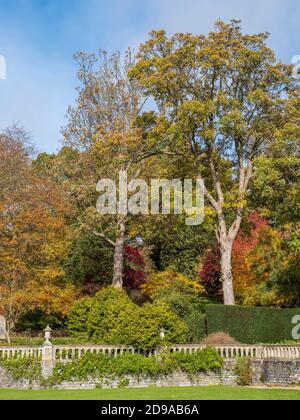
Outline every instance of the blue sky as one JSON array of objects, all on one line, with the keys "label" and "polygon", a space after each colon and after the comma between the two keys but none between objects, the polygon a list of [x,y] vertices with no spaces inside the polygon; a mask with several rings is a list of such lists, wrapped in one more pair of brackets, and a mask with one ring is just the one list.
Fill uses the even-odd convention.
[{"label": "blue sky", "polygon": [[139,43],[144,41],[151,30],[164,28],[170,33],[186,31],[197,33],[206,33],[212,29],[214,21],[220,18],[227,20],[233,18],[242,19],[245,30],[249,32],[271,31],[270,44],[280,60],[290,63],[293,55],[300,55],[300,0],[62,0],[0,0],[0,55],[5,56],[7,64],[7,80],[0,80],[0,127],[5,127],[15,122],[19,122],[31,132],[34,141],[41,151],[54,152],[59,148],[61,139],[60,128],[65,122],[65,116],[68,105],[74,103],[76,82],[76,66],[73,60],[73,54],[80,50],[92,52],[101,48],[110,51],[123,50],[129,46],[137,47]]}]

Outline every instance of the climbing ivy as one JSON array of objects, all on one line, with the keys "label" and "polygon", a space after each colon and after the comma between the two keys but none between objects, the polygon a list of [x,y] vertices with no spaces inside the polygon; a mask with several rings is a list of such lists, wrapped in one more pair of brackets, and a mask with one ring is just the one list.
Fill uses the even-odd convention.
[{"label": "climbing ivy", "polygon": [[165,376],[176,371],[181,371],[193,375],[202,372],[221,370],[223,366],[223,361],[217,351],[211,348],[207,348],[191,355],[185,354],[172,354],[168,351],[162,351],[158,358],[152,357],[147,357],[143,355],[124,354],[116,358],[101,355],[87,354],[81,359],[68,364],[58,364],[54,370],[53,375],[50,381],[52,385],[64,382],[78,382],[90,379],[102,383],[103,379],[110,380],[121,380],[122,384],[127,376],[132,376],[138,379],[145,376],[154,378],[163,375]]},{"label": "climbing ivy", "polygon": [[5,369],[10,376],[11,376],[14,381],[25,380],[29,381],[30,386],[35,382],[39,383],[42,379],[41,365],[41,361],[39,359],[25,358],[15,359],[14,357],[10,359],[0,360],[0,366]]}]

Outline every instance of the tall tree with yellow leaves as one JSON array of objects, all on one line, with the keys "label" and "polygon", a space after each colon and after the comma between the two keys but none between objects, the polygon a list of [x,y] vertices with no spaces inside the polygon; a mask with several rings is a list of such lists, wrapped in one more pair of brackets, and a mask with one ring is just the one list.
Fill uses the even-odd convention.
[{"label": "tall tree with yellow leaves", "polygon": [[144,90],[145,96],[154,98],[159,109],[159,124],[169,128],[161,131],[161,137],[164,150],[177,158],[181,156],[183,162],[193,162],[196,176],[205,181],[205,193],[209,203],[215,212],[217,223],[216,231],[221,257],[221,267],[224,302],[227,306],[235,304],[232,270],[232,249],[244,216],[247,211],[249,189],[255,170],[255,160],[273,145],[280,132],[289,130],[289,136],[293,139],[293,133],[299,129],[299,89],[292,75],[292,66],[277,63],[273,52],[267,45],[268,33],[253,35],[243,34],[239,20],[227,24],[219,20],[214,31],[207,36],[180,33],[168,38],[165,31],[152,32],[150,39],[140,47],[135,67],[131,70],[130,75]]}]

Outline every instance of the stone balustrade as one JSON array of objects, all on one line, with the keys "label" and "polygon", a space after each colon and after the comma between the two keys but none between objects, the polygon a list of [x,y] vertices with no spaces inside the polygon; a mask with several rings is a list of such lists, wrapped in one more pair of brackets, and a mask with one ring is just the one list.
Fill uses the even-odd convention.
[{"label": "stone balustrade", "polygon": [[[143,354],[147,356],[157,356],[158,349],[145,352],[135,349],[134,347],[126,346],[101,345],[97,346],[88,345],[68,346],[54,346],[50,341],[46,341],[42,347],[0,347],[0,360],[15,359],[30,358],[41,361],[42,371],[44,379],[50,377],[55,366],[59,363],[69,363],[73,361],[79,360],[87,354],[104,355],[108,357],[116,357],[125,353],[134,354]],[[300,345],[290,346],[246,346],[240,345],[238,346],[215,346],[216,349],[224,360],[228,362],[233,361],[238,357],[250,357],[253,361],[272,362],[291,362],[300,363]],[[192,354],[208,347],[204,345],[172,345],[169,349],[171,353],[177,353]]]},{"label": "stone balustrade", "polygon": [[[256,346],[244,346],[215,346],[216,349],[223,358],[228,360],[237,358],[238,357],[249,357],[254,359],[263,360],[270,360],[274,359],[279,360],[300,360],[300,346],[262,346],[264,345]],[[176,346],[171,346],[170,351],[173,352],[179,352],[187,354],[191,354],[207,347],[202,345],[178,345]]]},{"label": "stone balustrade", "polygon": [[[116,357],[122,355],[126,353],[133,354],[144,354],[142,351],[138,350],[133,347],[127,346],[114,346],[110,345],[90,346],[83,346],[54,346],[53,349],[54,358],[57,362],[66,363],[74,360],[78,360],[88,353],[98,355],[104,355],[110,357]],[[147,351],[146,354],[149,355],[155,355],[156,351]]]},{"label": "stone balustrade", "polygon": [[[41,347],[0,347],[0,359],[21,358],[29,358],[42,359],[44,347],[51,347],[52,358],[56,363],[61,362],[69,362],[81,359],[86,353],[95,354],[100,354],[112,357],[116,357],[125,353],[136,354],[145,354],[148,356],[156,356],[157,350],[152,350],[145,352],[135,349],[134,347],[126,346],[101,345],[97,346],[89,345],[67,346],[54,346],[50,343]],[[279,360],[300,360],[300,346],[266,346],[262,345],[258,346],[244,346],[214,346],[222,358],[229,360],[235,359],[238,357],[249,357],[255,359],[270,360],[274,359]],[[169,348],[171,353],[177,353],[192,354],[209,346],[201,345],[173,345]]]},{"label": "stone balustrade", "polygon": [[42,359],[42,347],[0,347],[0,360],[7,359],[32,358],[37,359]]}]

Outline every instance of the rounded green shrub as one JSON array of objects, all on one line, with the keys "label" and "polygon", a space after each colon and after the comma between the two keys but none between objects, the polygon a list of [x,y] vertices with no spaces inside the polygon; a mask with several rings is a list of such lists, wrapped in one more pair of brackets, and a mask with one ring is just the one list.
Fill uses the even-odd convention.
[{"label": "rounded green shrub", "polygon": [[91,340],[95,343],[117,344],[124,345],[128,344],[130,331],[133,328],[139,307],[132,302],[125,291],[109,287],[97,293],[93,301],[92,307],[88,317],[86,327]]},{"label": "rounded green shrub", "polygon": [[68,329],[71,335],[84,335],[88,336],[87,331],[87,323],[93,304],[93,298],[84,298],[75,303],[70,312],[68,318]]},{"label": "rounded green shrub", "polygon": [[157,302],[153,303],[146,303],[140,310],[139,316],[136,320],[135,325],[131,332],[131,344],[136,347],[143,349],[149,349],[154,348],[161,344],[160,332],[163,328],[166,332],[165,341],[167,343],[176,343],[178,344],[186,342],[188,329],[183,320],[173,312],[168,304],[164,302]]},{"label": "rounded green shrub", "polygon": [[160,332],[163,327],[166,331],[166,341],[170,343],[182,343],[186,341],[188,329],[183,320],[176,314],[172,310],[168,304],[164,302],[148,303],[141,307],[132,302],[125,291],[116,289],[109,287],[97,293],[93,299],[86,299],[75,304],[71,312],[69,320],[69,330],[74,335],[79,335],[86,334],[91,342],[98,344],[130,345],[142,350],[146,350],[154,348],[161,344]]}]

